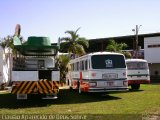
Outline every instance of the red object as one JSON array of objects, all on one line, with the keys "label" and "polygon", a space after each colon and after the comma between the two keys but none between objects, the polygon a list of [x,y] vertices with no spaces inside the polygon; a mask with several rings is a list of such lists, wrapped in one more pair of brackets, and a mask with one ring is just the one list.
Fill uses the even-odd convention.
[{"label": "red object", "polygon": [[82,72],[80,72],[80,82],[82,79]]},{"label": "red object", "polygon": [[128,80],[128,85],[137,84],[149,84],[150,82],[150,80]]}]

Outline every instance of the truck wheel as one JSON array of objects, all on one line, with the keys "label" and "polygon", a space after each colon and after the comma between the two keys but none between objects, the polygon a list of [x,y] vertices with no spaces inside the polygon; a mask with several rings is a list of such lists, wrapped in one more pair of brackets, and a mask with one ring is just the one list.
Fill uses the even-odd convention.
[{"label": "truck wheel", "polygon": [[132,84],[131,87],[132,90],[138,90],[140,88],[140,84]]}]

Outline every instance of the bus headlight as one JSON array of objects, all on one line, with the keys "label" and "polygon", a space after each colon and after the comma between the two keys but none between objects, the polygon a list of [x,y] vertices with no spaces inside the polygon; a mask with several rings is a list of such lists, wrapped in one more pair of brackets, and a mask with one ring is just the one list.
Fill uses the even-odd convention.
[{"label": "bus headlight", "polygon": [[94,87],[97,86],[97,82],[90,82],[89,85],[90,87]]}]

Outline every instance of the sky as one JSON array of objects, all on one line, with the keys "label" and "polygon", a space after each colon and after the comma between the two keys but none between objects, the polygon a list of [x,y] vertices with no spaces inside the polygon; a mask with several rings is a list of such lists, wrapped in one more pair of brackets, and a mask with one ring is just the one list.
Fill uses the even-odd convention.
[{"label": "sky", "polygon": [[58,42],[58,37],[66,37],[65,31],[70,30],[75,30],[80,27],[78,34],[82,37],[89,39],[101,38],[123,36],[136,34],[131,30],[136,28],[136,25],[141,26],[138,33],[141,34],[160,32],[160,0],[0,0],[0,38],[6,37],[8,35],[13,35],[14,33],[16,24],[21,24],[21,35],[26,39],[30,36],[42,36],[49,37],[53,43]]}]

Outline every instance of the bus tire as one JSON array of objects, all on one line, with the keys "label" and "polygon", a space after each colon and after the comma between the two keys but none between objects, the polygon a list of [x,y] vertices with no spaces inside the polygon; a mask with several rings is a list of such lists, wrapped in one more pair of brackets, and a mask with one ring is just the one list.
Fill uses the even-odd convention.
[{"label": "bus tire", "polygon": [[131,87],[132,90],[138,90],[140,88],[140,84],[132,84]]},{"label": "bus tire", "polygon": [[73,89],[71,85],[69,88],[70,91],[73,91]]},{"label": "bus tire", "polygon": [[67,80],[67,85],[70,86],[70,82],[71,81]]}]

